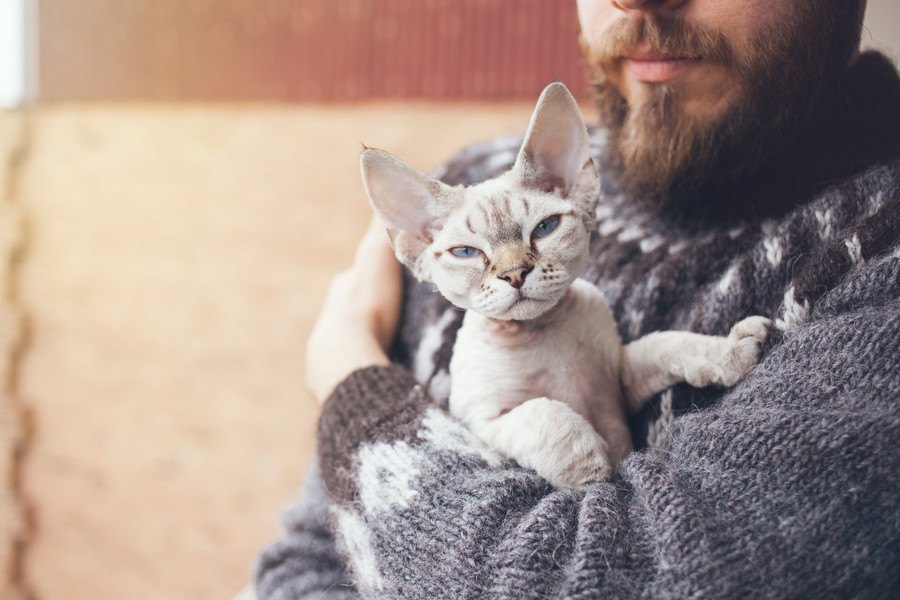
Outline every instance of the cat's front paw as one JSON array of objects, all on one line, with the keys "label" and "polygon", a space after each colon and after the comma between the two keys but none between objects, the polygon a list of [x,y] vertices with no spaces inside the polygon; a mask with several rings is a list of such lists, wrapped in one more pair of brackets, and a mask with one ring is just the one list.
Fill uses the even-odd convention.
[{"label": "cat's front paw", "polygon": [[558,419],[554,433],[544,437],[547,442],[538,460],[532,465],[538,473],[556,487],[583,490],[592,484],[607,480],[613,476],[615,465],[611,459],[609,446],[605,439],[582,417],[566,407],[567,411],[560,410],[556,417],[565,415],[565,419]]},{"label": "cat's front paw", "polygon": [[733,326],[727,339],[727,351],[726,366],[723,370],[723,378],[716,384],[728,387],[734,385],[744,378],[757,363],[762,346],[767,337],[771,320],[761,316],[752,316],[742,320]]},{"label": "cat's front paw", "polygon": [[614,472],[614,467],[609,455],[607,443],[597,434],[598,439],[593,451],[572,461],[564,468],[551,473],[543,474],[547,480],[556,487],[583,490],[593,484],[610,479]]},{"label": "cat's front paw", "polygon": [[754,343],[757,342],[760,344],[755,344],[757,348],[767,338],[768,330],[771,325],[771,320],[761,316],[751,316],[740,321],[732,327],[728,337],[729,341],[738,342],[742,341]]},{"label": "cat's front paw", "polygon": [[771,320],[760,316],[753,316],[744,319],[733,326],[727,337],[719,338],[720,343],[711,348],[712,351],[688,361],[684,374],[685,381],[696,387],[704,387],[710,385],[729,387],[734,385],[743,379],[757,363],[762,344],[766,339]]},{"label": "cat's front paw", "polygon": [[517,461],[522,466],[533,470],[556,487],[582,489],[593,483],[608,479],[613,475],[615,466],[611,459],[608,444],[590,423],[565,403],[544,397],[529,400],[502,415],[492,419],[471,421],[470,425],[475,433],[491,446]]}]

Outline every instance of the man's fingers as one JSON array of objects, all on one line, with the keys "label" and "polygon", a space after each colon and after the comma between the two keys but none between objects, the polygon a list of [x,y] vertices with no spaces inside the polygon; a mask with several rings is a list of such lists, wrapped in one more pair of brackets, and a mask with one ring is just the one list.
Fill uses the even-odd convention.
[{"label": "man's fingers", "polygon": [[307,344],[307,384],[319,401],[323,401],[340,381],[356,369],[367,366],[389,364],[386,350],[394,336],[399,316],[402,292],[401,266],[395,258],[383,225],[374,219],[359,243],[352,267],[334,276],[327,291],[324,304],[317,318]]},{"label": "man's fingers", "polygon": [[372,331],[384,345],[389,343],[395,329],[399,315],[402,293],[401,265],[395,257],[383,224],[374,216],[358,245],[352,267],[334,277],[326,302],[329,306],[343,306],[345,311],[362,315],[369,321]]},{"label": "man's fingers", "polygon": [[400,265],[396,259],[388,239],[386,231],[376,216],[374,217],[358,246],[352,269],[361,287],[370,291],[373,296],[386,296],[391,299],[394,295],[399,295],[401,286]]},{"label": "man's fingers", "polygon": [[377,216],[374,215],[357,248],[354,264],[364,264],[368,266],[387,266],[380,263],[387,262],[390,264],[395,264],[394,254],[389,242],[386,229]]},{"label": "man's fingers", "polygon": [[371,310],[374,332],[382,346],[388,346],[393,336],[399,316],[402,292],[401,264],[396,259],[383,223],[374,216],[359,245],[352,269],[359,291],[354,301],[367,306]]}]

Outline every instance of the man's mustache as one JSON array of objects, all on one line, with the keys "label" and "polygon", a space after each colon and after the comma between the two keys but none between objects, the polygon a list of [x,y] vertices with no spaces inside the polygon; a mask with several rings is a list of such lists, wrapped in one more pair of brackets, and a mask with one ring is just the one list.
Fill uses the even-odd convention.
[{"label": "man's mustache", "polygon": [[659,14],[630,16],[612,21],[598,37],[599,41],[586,48],[588,65],[599,65],[607,72],[616,66],[621,59],[638,49],[675,58],[699,59],[711,63],[725,65],[730,64],[733,59],[732,47],[725,36],[719,31],[698,25],[678,16]]}]

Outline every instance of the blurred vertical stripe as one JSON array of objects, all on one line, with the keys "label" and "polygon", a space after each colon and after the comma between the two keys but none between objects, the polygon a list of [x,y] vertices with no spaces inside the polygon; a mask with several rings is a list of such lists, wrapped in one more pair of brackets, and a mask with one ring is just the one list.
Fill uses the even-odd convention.
[{"label": "blurred vertical stripe", "polygon": [[26,11],[25,0],[0,0],[0,108],[18,107],[26,99]]},{"label": "blurred vertical stripe", "polygon": [[561,78],[574,90],[585,90],[577,45],[577,13],[573,0],[40,0],[40,99],[52,101],[96,99],[220,100],[241,99],[278,100],[352,100],[370,98],[532,98],[550,81]]}]

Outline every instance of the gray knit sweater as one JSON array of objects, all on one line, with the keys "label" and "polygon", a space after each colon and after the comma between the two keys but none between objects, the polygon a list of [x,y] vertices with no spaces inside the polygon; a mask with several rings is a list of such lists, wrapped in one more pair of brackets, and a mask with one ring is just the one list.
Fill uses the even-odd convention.
[{"label": "gray knit sweater", "polygon": [[[448,393],[447,365],[461,316],[427,286],[408,282],[404,318],[395,352],[399,365],[358,370],[341,383],[324,407],[319,430],[319,465],[311,470],[302,499],[285,513],[285,536],[265,550],[256,569],[259,598],[711,598],[888,598],[900,595],[900,171],[896,141],[881,148],[881,157],[819,179],[791,202],[732,219],[668,215],[621,192],[607,169],[587,278],[606,295],[626,342],[657,329],[681,329],[725,335],[733,323],[751,314],[771,316],[776,326],[756,369],[733,389],[695,389],[683,384],[658,395],[631,423],[637,450],[625,459],[616,478],[581,492],[554,489],[535,474],[490,451],[448,415],[442,404]],[[472,183],[510,167],[520,138],[510,138],[467,150],[440,174],[451,183]],[[888,134],[898,135],[899,89],[894,73],[888,96]],[[602,163],[603,132],[592,133],[596,158]]]}]

